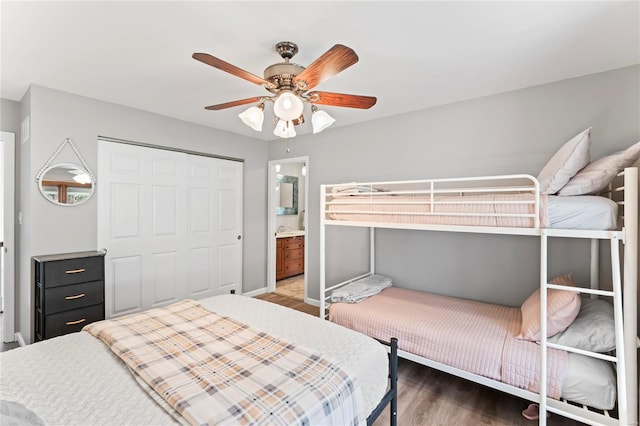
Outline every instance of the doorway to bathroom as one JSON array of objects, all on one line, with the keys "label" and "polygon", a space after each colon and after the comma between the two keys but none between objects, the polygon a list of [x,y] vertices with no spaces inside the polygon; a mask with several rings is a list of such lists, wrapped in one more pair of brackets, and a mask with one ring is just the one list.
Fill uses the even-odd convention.
[{"label": "doorway to bathroom", "polygon": [[268,203],[269,207],[268,224],[268,264],[267,291],[307,302],[307,264],[309,240],[306,228],[308,205],[309,158],[305,156],[269,161],[268,182]]}]

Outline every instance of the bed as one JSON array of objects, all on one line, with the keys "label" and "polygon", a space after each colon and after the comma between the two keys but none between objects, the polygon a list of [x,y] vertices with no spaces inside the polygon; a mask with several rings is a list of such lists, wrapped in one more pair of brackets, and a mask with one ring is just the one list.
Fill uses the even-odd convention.
[{"label": "bed", "polygon": [[[501,176],[485,178],[484,184],[491,184],[483,188],[476,187],[440,188],[437,184],[451,183],[451,180],[439,180],[404,183],[402,187],[388,183],[352,184],[333,185],[326,202],[328,219],[337,221],[448,226],[471,226],[486,227],[570,229],[601,230],[617,229],[618,205],[613,200],[604,197],[588,195],[575,197],[563,197],[536,193],[534,177]],[[526,181],[519,185],[513,183],[521,180]]]},{"label": "bed", "polygon": [[[146,393],[144,383],[131,374],[124,362],[100,340],[85,330],[47,340],[0,354],[0,399],[23,406],[34,413],[46,424],[185,424],[185,417],[178,414],[156,395]],[[264,301],[236,295],[222,295],[201,300],[194,304],[206,310],[268,334],[330,360],[354,380],[353,398],[358,424],[365,424],[377,409],[378,414],[389,399],[389,363],[385,347],[371,338],[331,323],[324,322],[315,317]],[[268,395],[251,404],[252,408],[265,406],[270,399]],[[234,424],[238,421],[228,417],[222,424]],[[289,403],[297,403],[295,395]],[[255,370],[254,375],[266,374]],[[96,322],[87,327],[102,325]],[[333,406],[338,411],[342,408]]]},{"label": "bed", "polygon": [[[392,286],[358,303],[334,303],[330,305],[329,320],[378,339],[384,340],[397,335],[400,350],[427,359],[532,392],[538,392],[540,370],[538,345],[534,342],[515,338],[521,331],[522,316],[520,308],[490,304],[419,292]],[[553,349],[549,353],[549,366],[547,370],[548,395],[555,399],[567,399],[573,402],[603,410],[613,410],[616,397],[616,383],[613,368],[605,361]],[[585,310],[594,307],[599,308],[602,302],[584,299]]]},{"label": "bed", "polygon": [[[400,356],[538,403],[541,413],[551,412],[590,424],[637,424],[637,295],[638,169],[630,166],[640,157],[640,143],[589,164],[587,130],[563,146],[538,176],[520,175],[376,182],[355,182],[321,185],[320,274],[321,316],[372,336],[383,338],[390,330],[399,335]],[[375,276],[376,229],[404,229],[425,231],[481,233],[532,236],[540,239],[540,283],[536,313],[543,336],[527,345],[513,337],[519,324],[519,309],[483,306],[456,329],[454,317],[441,316],[439,321],[421,318],[439,310],[454,312],[453,305],[467,301],[447,301],[444,307],[413,307],[422,294],[401,295],[392,287],[357,304],[332,303],[330,295],[361,279]],[[547,335],[553,325],[545,314],[554,290],[610,300],[614,347],[605,353],[555,342]],[[337,283],[326,283],[326,231],[328,227],[369,227],[369,271]],[[550,282],[547,269],[548,238],[584,238],[591,241],[591,282],[585,286],[571,286]],[[476,357],[473,330],[485,332],[495,326],[500,350],[482,364],[471,362]],[[600,242],[609,243],[612,290],[599,289]],[[587,380],[587,385],[606,396],[599,401],[571,384]],[[442,337],[448,332],[458,335],[458,346],[448,347]],[[585,369],[604,373],[597,383],[590,381]],[[410,320],[395,322],[394,316],[412,316]],[[421,339],[429,348],[410,345]],[[495,314],[502,317],[500,327],[496,327]],[[546,415],[540,414],[540,424],[546,424]],[[490,323],[476,322],[484,315]],[[568,158],[582,147],[578,157]],[[614,380],[610,372],[611,365],[615,366]],[[451,353],[462,354],[461,360]],[[509,351],[521,354],[512,357]]]}]

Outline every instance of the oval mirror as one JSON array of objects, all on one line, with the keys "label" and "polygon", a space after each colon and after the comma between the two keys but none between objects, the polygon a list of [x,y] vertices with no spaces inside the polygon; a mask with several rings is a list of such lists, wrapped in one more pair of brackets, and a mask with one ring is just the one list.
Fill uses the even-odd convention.
[{"label": "oval mirror", "polygon": [[95,188],[95,183],[89,173],[79,165],[70,163],[62,163],[53,165],[46,169],[39,180],[39,188],[44,197],[51,202],[58,205],[69,206],[73,206],[81,204],[85,202],[93,195]]}]

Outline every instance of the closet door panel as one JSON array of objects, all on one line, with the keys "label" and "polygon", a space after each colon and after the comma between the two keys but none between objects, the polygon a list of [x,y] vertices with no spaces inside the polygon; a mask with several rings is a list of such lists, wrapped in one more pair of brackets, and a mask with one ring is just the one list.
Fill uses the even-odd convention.
[{"label": "closet door panel", "polygon": [[212,231],[211,226],[211,219],[213,203],[211,199],[211,190],[204,188],[190,188],[189,193],[189,211],[190,215],[189,228],[190,232],[194,234],[201,233],[205,234]]},{"label": "closet door panel", "polygon": [[154,185],[153,190],[153,236],[156,237],[166,235],[171,235],[175,236],[177,231],[177,191],[175,187]]},{"label": "closet door panel", "polygon": [[199,298],[241,289],[242,243],[237,237],[241,235],[242,219],[242,163],[171,151],[100,141],[98,159],[98,179],[100,186],[98,193],[98,248],[107,248],[105,277],[106,317],[115,316],[163,305],[188,297]]},{"label": "closet door panel", "polygon": [[[219,263],[217,257],[217,243],[218,237],[215,225],[218,213],[216,193],[218,188],[217,176],[217,167],[215,159],[204,157],[189,156],[187,160],[188,178],[187,186],[189,194],[187,207],[190,220],[188,226],[188,244],[190,256],[189,263],[195,267],[187,272],[190,293],[189,297],[198,298],[219,294],[218,287],[218,273]],[[197,263],[201,264],[195,268]]]},{"label": "closet door panel", "polygon": [[111,198],[111,213],[112,219],[111,238],[140,237],[139,207],[140,205],[140,186],[136,184],[117,183],[113,183],[110,188]]},{"label": "closet door panel", "polygon": [[149,173],[147,165],[138,153],[124,146],[116,150],[102,151],[99,143],[98,192],[98,249],[106,248],[105,265],[105,313],[106,317],[128,314],[143,309],[144,303],[144,265],[146,261],[144,251],[150,227],[148,218],[144,216],[143,206],[151,200],[145,190],[145,183]]},{"label": "closet door panel", "polygon": [[213,250],[211,247],[195,247],[190,249],[189,254],[188,294],[192,297],[196,297],[208,294],[209,292],[212,280],[211,273],[212,256]]},{"label": "closet door panel", "polygon": [[179,274],[180,253],[176,251],[164,253],[153,253],[153,291],[154,289],[153,305],[163,305],[168,303],[178,301],[178,289],[179,283],[182,278]]},{"label": "closet door panel", "polygon": [[109,292],[111,297],[107,296],[105,302],[110,302],[111,307],[109,312],[113,315],[121,315],[137,311],[142,309],[142,256],[130,256],[124,257],[112,258],[110,264],[105,267],[105,280],[112,282],[112,291]]},{"label": "closet door panel", "polygon": [[[219,288],[223,289],[228,288],[235,288],[238,281],[238,277],[234,268],[218,268],[218,275],[217,279]],[[235,245],[232,244],[228,245],[220,245],[218,248],[218,258],[217,260],[219,265],[234,265],[237,261],[237,249]]]},{"label": "closet door panel", "polygon": [[216,225],[218,246],[218,259],[219,265],[227,265],[227,267],[219,269],[218,284],[220,290],[242,289],[242,235],[243,231],[242,224],[242,193],[243,181],[242,177],[243,169],[241,163],[236,163],[215,159],[218,166],[218,179],[219,185],[217,194],[218,204],[217,221]]},{"label": "closet door panel", "polygon": [[186,201],[185,178],[187,154],[157,149],[139,148],[146,160],[150,162],[150,179],[147,183],[151,196],[150,204],[144,209],[149,209],[151,226],[148,244],[145,250],[150,256],[149,262],[145,277],[148,281],[145,294],[145,308],[162,306],[184,298],[187,293],[185,289],[184,278],[186,272],[185,225],[186,216],[184,210],[184,205]]}]

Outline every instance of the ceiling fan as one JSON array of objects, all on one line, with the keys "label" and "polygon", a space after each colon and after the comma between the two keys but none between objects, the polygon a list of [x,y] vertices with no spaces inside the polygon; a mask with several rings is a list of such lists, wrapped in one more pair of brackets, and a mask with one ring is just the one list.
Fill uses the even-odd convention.
[{"label": "ceiling fan", "polygon": [[274,102],[274,135],[286,138],[295,136],[294,126],[304,122],[304,103],[311,104],[313,132],[318,133],[331,125],[336,121],[325,112],[318,110],[317,105],[324,105],[364,109],[371,108],[377,101],[376,97],[319,91],[309,91],[330,77],[339,73],[357,62],[359,58],[351,48],[340,44],[336,44],[307,67],[290,62],[291,58],[298,52],[298,47],[295,43],[284,41],[276,44],[275,49],[285,61],[268,66],[264,71],[264,79],[211,55],[204,53],[193,53],[192,58],[263,87],[272,95],[259,96],[208,106],[204,109],[211,110],[220,110],[253,103],[257,103],[239,115],[243,122],[257,131],[261,131],[264,118],[264,105],[266,101]]}]

